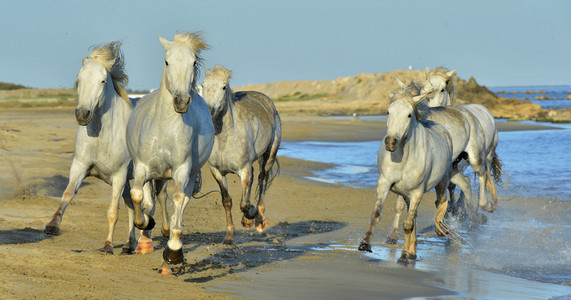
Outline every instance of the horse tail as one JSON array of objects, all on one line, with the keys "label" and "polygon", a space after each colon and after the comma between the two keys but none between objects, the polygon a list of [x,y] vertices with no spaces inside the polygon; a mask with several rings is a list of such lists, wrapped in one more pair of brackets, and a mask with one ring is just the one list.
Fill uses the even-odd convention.
[{"label": "horse tail", "polygon": [[194,196],[201,191],[202,185],[202,180],[201,171],[200,169],[195,180],[195,182],[192,193],[192,196]]},{"label": "horse tail", "polygon": [[491,163],[492,173],[494,178],[494,182],[498,185],[503,185],[502,175],[503,173],[507,178],[507,174],[505,174],[506,173],[502,171],[502,163],[499,157],[495,152],[494,155],[492,159],[492,165]]},{"label": "horse tail", "polygon": [[280,164],[277,156],[276,155],[274,164],[272,167],[268,175],[265,179],[265,187],[264,192],[272,185],[273,181],[280,173]]}]

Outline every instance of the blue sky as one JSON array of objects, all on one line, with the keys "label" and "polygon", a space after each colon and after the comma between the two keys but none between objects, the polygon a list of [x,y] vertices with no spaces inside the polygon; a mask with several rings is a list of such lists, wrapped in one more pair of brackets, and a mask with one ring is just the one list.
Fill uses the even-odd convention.
[{"label": "blue sky", "polygon": [[60,87],[72,88],[82,60],[90,46],[116,40],[122,40],[130,89],[147,89],[159,87],[164,51],[157,38],[158,33],[171,41],[176,31],[201,31],[211,49],[203,52],[204,66],[209,67],[219,64],[233,70],[232,85],[283,81],[332,79],[363,73],[389,72],[396,69],[406,69],[411,65],[416,69],[441,66],[456,69],[461,78],[475,77],[478,82],[488,86],[571,85],[571,1],[358,1],[289,0],[285,1],[76,1],[5,1],[0,12],[1,43],[0,50],[0,81],[40,88]]}]

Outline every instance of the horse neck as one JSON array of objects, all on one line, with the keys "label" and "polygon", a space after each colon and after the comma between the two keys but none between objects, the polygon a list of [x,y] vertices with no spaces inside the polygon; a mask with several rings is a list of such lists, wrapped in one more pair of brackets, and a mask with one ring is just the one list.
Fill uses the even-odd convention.
[{"label": "horse neck", "polygon": [[235,126],[235,120],[237,111],[235,104],[233,100],[234,94],[231,89],[228,88],[226,93],[224,95],[223,106],[218,115],[213,118],[214,125],[216,134],[217,137],[222,138],[222,135],[228,135],[232,130]]},{"label": "horse neck", "polygon": [[416,164],[421,156],[418,152],[420,150],[418,146],[426,143],[427,130],[421,123],[417,121],[413,118],[411,121],[411,125],[409,128],[408,134],[404,144],[402,147],[403,161],[408,161],[412,162]]},{"label": "horse neck", "polygon": [[172,94],[169,91],[166,84],[166,69],[163,69],[163,74],[161,80],[161,82],[157,99],[155,102],[157,112],[162,112],[168,115],[173,115],[178,114],[174,109],[173,102],[172,104],[173,98]]}]

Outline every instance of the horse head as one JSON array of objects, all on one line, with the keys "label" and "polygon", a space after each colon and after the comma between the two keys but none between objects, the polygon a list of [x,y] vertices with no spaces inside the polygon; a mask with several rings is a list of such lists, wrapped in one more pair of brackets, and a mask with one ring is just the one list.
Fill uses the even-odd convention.
[{"label": "horse head", "polygon": [[425,73],[426,79],[425,84],[420,93],[428,98],[428,106],[433,107],[447,106],[451,104],[453,96],[453,88],[452,77],[456,70],[449,71],[446,69],[441,67],[431,70],[427,67]]},{"label": "horse head", "polygon": [[232,100],[231,99],[232,92],[229,84],[229,80],[232,74],[233,73],[222,66],[217,65],[211,70],[207,70],[206,75],[201,85],[202,94],[201,94],[208,105],[210,109],[212,117],[214,118],[224,112],[226,105],[226,101]]},{"label": "horse head", "polygon": [[201,39],[199,33],[177,33],[173,41],[170,41],[160,36],[159,39],[166,52],[165,55],[163,77],[164,86],[173,97],[173,103],[175,111],[179,113],[185,113],[190,105],[192,100],[192,96],[196,89],[196,79],[198,75],[201,59],[199,55],[200,51],[209,47]]},{"label": "horse head", "polygon": [[121,42],[111,42],[101,46],[92,48],[90,57],[84,57],[82,63],[82,67],[79,72],[77,78],[78,104],[75,111],[76,120],[78,124],[84,126],[88,125],[94,115],[94,111],[100,108],[105,100],[105,98],[113,93],[120,95],[126,102],[130,104],[125,88],[128,81],[128,77],[124,69],[124,61],[123,56],[120,50]]},{"label": "horse head", "polygon": [[390,152],[396,151],[399,145],[404,145],[407,139],[414,122],[418,122],[420,117],[417,108],[417,103],[423,99],[423,95],[419,95],[419,90],[414,81],[404,84],[397,79],[398,82],[401,87],[394,92],[389,91],[388,93],[391,103],[387,111],[388,116],[387,125],[387,134],[384,141],[386,150]]}]

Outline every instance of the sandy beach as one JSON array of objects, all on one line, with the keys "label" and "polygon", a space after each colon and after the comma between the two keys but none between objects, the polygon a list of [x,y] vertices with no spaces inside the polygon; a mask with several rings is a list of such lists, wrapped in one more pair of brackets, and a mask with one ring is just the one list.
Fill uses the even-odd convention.
[{"label": "sandy beach", "polygon": [[[221,244],[225,231],[225,219],[219,193],[206,193],[219,189],[208,169],[203,167],[202,198],[192,200],[185,211],[183,243],[185,262],[175,268],[174,277],[157,274],[166,240],[157,229],[153,234],[155,251],[148,255],[118,255],[127,237],[127,215],[124,204],[120,204],[119,219],[114,239],[115,255],[105,255],[98,251],[103,245],[107,231],[106,213],[111,188],[98,179],[88,178],[64,215],[60,236],[46,236],[42,231],[59,204],[59,199],[67,183],[72,157],[76,125],[72,108],[4,109],[0,111],[0,209],[0,283],[0,298],[13,299],[113,298],[126,299],[140,298],[145,299],[169,298],[176,299],[220,299],[231,298],[264,299],[287,298],[338,299],[357,298],[394,299],[455,295],[462,291],[448,289],[438,283],[443,275],[394,264],[395,258],[391,261],[379,261],[354,251],[368,224],[375,193],[373,189],[358,189],[303,179],[311,172],[327,165],[280,156],[281,173],[266,194],[266,214],[269,224],[267,231],[262,234],[241,229],[239,208],[240,190],[237,176],[229,175],[230,192],[234,202],[233,212],[236,228],[236,245],[229,246]],[[285,115],[283,119],[283,141],[361,141],[382,139],[386,129],[386,121],[353,118],[341,119],[311,116]],[[420,238],[435,238],[432,222],[435,196],[431,193],[424,196],[418,215]],[[394,194],[386,202],[382,220],[372,238],[382,242],[388,234],[394,206]],[[547,127],[512,123],[498,123],[499,130],[522,130],[543,129]],[[564,285],[553,294],[560,295],[571,293]],[[339,247],[328,250],[330,245],[338,242],[353,249]],[[394,247],[397,258],[400,253],[400,245]]]}]

